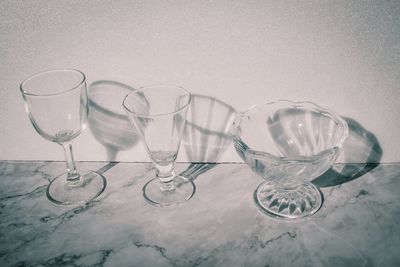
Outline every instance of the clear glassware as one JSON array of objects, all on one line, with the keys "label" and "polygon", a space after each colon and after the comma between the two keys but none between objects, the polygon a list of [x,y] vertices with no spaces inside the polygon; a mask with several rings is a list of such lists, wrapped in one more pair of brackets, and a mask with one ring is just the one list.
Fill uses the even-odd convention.
[{"label": "clear glassware", "polygon": [[153,205],[162,206],[176,205],[184,202],[190,199],[193,195],[195,191],[195,186],[193,182],[186,178],[175,174],[174,167],[181,141],[181,139],[186,120],[187,113],[191,99],[190,93],[184,89],[180,87],[164,85],[157,85],[139,89],[127,95],[123,101],[123,105],[133,126],[135,127],[156,169],[156,177],[150,180],[143,188],[143,194],[146,200]]},{"label": "clear glassware", "polygon": [[321,175],[331,167],[337,156],[338,152],[348,135],[348,127],[346,122],[341,118],[333,113],[310,102],[292,102],[283,100],[279,101],[256,105],[244,112],[239,114],[232,126],[231,132],[235,147],[239,155],[252,170],[266,180],[258,186],[254,194],[254,198],[257,205],[263,212],[274,217],[285,219],[293,219],[305,217],[313,214],[321,207],[323,200],[322,194],[310,181]]},{"label": "clear glassware", "polygon": [[25,105],[26,111],[35,130],[45,139],[60,144],[64,149],[67,166],[67,172],[55,177],[50,183],[47,189],[47,198],[54,203],[61,205],[75,205],[84,204],[100,195],[104,190],[106,186],[106,179],[101,175],[92,171],[81,169],[77,169],[73,158],[71,141],[80,134],[86,124],[88,113],[88,101],[85,75],[80,71],[72,69],[60,69],[42,72],[34,75],[26,79],[21,83],[20,88]]}]

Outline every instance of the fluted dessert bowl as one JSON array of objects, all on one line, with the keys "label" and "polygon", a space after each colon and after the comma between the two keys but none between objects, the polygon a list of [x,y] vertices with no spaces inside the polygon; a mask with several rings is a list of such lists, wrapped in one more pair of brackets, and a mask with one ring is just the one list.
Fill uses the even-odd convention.
[{"label": "fluted dessert bowl", "polygon": [[322,193],[310,181],[320,176],[330,168],[336,159],[338,152],[348,135],[348,127],[346,122],[339,116],[328,110],[310,102],[295,102],[282,100],[253,106],[246,111],[239,114],[232,126],[231,131],[234,145],[239,155],[250,168],[265,180],[257,188],[254,193],[255,201],[260,210],[271,216],[284,219],[293,219],[305,217],[313,214],[318,211],[323,201]]}]

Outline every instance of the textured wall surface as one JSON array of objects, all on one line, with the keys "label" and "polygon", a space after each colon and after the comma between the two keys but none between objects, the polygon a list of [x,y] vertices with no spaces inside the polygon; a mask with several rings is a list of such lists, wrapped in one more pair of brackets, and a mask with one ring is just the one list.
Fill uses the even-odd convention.
[{"label": "textured wall surface", "polygon": [[[24,78],[38,71],[54,68],[72,67],[85,71],[89,83],[101,80],[109,80],[136,87],[160,83],[179,84],[198,96],[199,110],[193,118],[193,131],[201,129],[200,144],[189,144],[194,141],[185,139],[178,160],[193,160],[194,153],[201,159],[223,161],[240,161],[232,145],[225,141],[225,130],[232,117],[231,110],[241,111],[253,104],[280,99],[308,100],[329,108],[347,118],[352,124],[354,146],[371,161],[393,162],[400,161],[400,38],[400,2],[396,1],[42,1],[0,1],[0,159],[63,159],[62,150],[55,144],[51,144],[35,133],[25,113],[18,85]],[[123,91],[113,90],[117,95],[105,98],[116,102],[103,101],[103,105],[113,105],[109,118],[99,119],[115,131],[106,131],[106,126],[97,125],[95,117],[87,130],[74,141],[75,157],[79,160],[98,160],[115,159],[123,161],[148,161],[141,143],[125,141],[112,133],[118,132],[113,114],[120,112],[118,104]],[[96,91],[101,99],[101,94],[111,90]],[[112,140],[105,145],[104,136]],[[203,147],[195,152],[191,151],[196,146]],[[352,160],[361,161],[355,155]],[[372,149],[376,155],[370,156]]]}]

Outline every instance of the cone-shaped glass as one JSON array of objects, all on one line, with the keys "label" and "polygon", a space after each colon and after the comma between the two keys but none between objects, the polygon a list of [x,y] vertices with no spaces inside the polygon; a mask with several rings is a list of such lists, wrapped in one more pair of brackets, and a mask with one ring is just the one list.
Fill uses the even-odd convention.
[{"label": "cone-shaped glass", "polygon": [[186,178],[176,175],[174,171],[174,167],[181,141],[182,133],[185,125],[187,112],[189,107],[191,97],[189,92],[180,87],[164,85],[156,85],[158,86],[145,87],[138,90],[127,95],[123,101],[123,105],[133,126],[135,127],[156,169],[156,177],[148,182],[143,189],[145,199],[152,204],[162,206],[174,205],[179,204],[188,200],[193,196],[195,189],[194,184]]}]

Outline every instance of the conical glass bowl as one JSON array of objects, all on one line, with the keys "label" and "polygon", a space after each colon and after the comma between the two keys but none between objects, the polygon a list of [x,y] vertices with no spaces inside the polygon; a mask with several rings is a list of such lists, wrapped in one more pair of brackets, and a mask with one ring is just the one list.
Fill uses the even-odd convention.
[{"label": "conical glass bowl", "polygon": [[310,181],[320,176],[331,167],[337,156],[338,152],[348,135],[348,125],[343,119],[332,112],[309,102],[295,102],[283,100],[253,106],[246,111],[239,114],[232,126],[231,132],[235,147],[239,155],[252,170],[266,180],[258,186],[254,194],[254,198],[257,205],[265,214],[284,219],[293,219],[305,217],[313,214],[321,207],[323,200],[322,194]]}]

